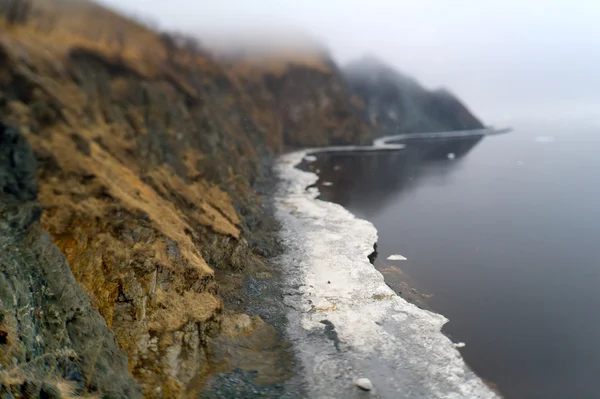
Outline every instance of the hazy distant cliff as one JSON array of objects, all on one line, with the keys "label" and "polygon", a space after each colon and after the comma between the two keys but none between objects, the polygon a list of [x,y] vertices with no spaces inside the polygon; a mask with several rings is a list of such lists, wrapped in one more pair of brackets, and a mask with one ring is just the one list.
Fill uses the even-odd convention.
[{"label": "hazy distant cliff", "polygon": [[484,127],[481,121],[471,113],[461,101],[448,91],[443,89],[432,91],[425,89],[414,79],[406,76],[372,57],[365,57],[347,65],[343,70],[347,83],[351,89],[365,104],[363,115],[375,128],[375,135],[379,136],[383,135],[406,132],[427,132],[470,129],[476,129]]}]

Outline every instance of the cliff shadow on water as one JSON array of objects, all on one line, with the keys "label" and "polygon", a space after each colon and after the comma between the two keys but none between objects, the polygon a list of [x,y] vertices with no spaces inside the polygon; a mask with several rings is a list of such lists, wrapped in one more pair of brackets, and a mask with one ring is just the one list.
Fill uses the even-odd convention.
[{"label": "cliff shadow on water", "polygon": [[[318,174],[319,179],[316,184],[320,193],[318,199],[338,203],[360,218],[370,220],[384,208],[410,194],[415,189],[426,180],[441,181],[448,178],[457,170],[461,168],[464,158],[482,141],[483,136],[458,138],[410,139],[397,141],[389,144],[405,144],[407,148],[400,150],[341,152],[324,152],[317,155],[314,162],[304,161],[297,167]],[[430,309],[427,301],[429,294],[421,293],[417,284],[396,265],[391,265],[385,258],[378,255],[376,246],[374,254],[370,259],[375,266],[384,276],[386,283],[400,295],[409,301],[423,308]]]},{"label": "cliff shadow on water", "polygon": [[386,151],[319,153],[315,162],[304,161],[299,165],[300,169],[310,171],[319,175],[318,187],[321,194],[319,199],[337,203],[347,208],[359,217],[368,218],[371,211],[377,210],[394,195],[406,195],[423,178],[437,175],[442,176],[449,174],[455,169],[460,167],[462,159],[476,146],[481,142],[483,136],[476,137],[439,139],[414,139],[397,141],[408,146],[404,149],[395,151]]}]

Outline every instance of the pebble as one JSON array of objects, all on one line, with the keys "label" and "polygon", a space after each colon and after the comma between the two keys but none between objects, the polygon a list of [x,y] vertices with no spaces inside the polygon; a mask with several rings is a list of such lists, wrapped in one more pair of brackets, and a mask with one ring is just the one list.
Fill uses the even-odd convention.
[{"label": "pebble", "polygon": [[369,391],[373,389],[373,386],[371,382],[368,378],[358,378],[355,383],[358,387],[364,390]]}]

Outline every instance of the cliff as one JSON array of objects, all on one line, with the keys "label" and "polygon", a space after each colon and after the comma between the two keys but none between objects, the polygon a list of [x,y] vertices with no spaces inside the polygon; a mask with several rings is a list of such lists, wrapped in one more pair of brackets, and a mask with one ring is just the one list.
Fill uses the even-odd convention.
[{"label": "cliff", "polygon": [[281,145],[285,148],[353,144],[367,145],[372,143],[372,132],[360,115],[362,104],[352,97],[337,66],[323,53],[301,53],[287,54],[280,52],[263,56],[253,55],[229,58],[225,62],[229,70],[243,88],[254,100],[261,112],[277,116],[271,129],[282,139]]},{"label": "cliff", "polygon": [[344,76],[353,93],[359,97],[366,105],[362,115],[375,129],[377,136],[405,133],[413,133],[458,130],[479,129],[484,127],[481,121],[471,113],[461,101],[448,91],[443,89],[432,91],[425,89],[414,79],[404,75],[374,58],[366,57],[350,63],[343,70]]},{"label": "cliff", "polygon": [[276,287],[276,272],[269,261],[280,249],[274,234],[277,228],[267,197],[273,181],[270,166],[273,157],[287,147],[370,143],[372,133],[358,115],[339,74],[321,54],[308,63],[290,55],[277,59],[217,61],[194,41],[184,37],[161,34],[90,2],[65,0],[31,2],[18,0],[0,3],[0,118],[3,124],[0,181],[3,185],[0,222],[2,323],[0,327],[0,380],[2,388],[17,397],[27,397],[27,389],[55,391],[68,385],[69,395],[97,393],[104,397],[138,397],[174,398],[210,385],[216,376],[236,370],[268,370],[250,379],[276,385],[287,377],[291,366],[281,365],[287,350],[275,322],[256,310],[260,295],[248,295],[259,287]]},{"label": "cliff", "polygon": [[36,397],[57,398],[78,391],[99,391],[108,397],[129,398],[141,398],[141,392],[128,371],[126,353],[121,350],[103,318],[73,277],[65,257],[53,243],[51,238],[39,223],[43,208],[37,200],[38,188],[35,177],[36,165],[34,154],[24,138],[15,130],[0,124],[0,263],[2,267],[0,277],[0,397]]}]

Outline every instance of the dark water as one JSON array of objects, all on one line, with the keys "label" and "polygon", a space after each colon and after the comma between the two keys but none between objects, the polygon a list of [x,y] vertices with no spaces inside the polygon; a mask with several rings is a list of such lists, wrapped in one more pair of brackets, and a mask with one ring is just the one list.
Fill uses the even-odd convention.
[{"label": "dark water", "polygon": [[[372,222],[379,231],[379,255],[376,266],[382,270],[397,265],[419,291],[434,295],[427,301],[429,307],[451,319],[444,331],[455,340],[467,343],[461,351],[469,365],[483,378],[494,383],[506,398],[600,398],[600,129],[540,128],[520,128],[507,135],[486,138],[478,142],[472,140],[410,141],[406,150],[395,153],[323,155],[310,167],[320,170],[319,186],[324,198],[339,203],[357,215]],[[398,253],[408,257],[407,261],[387,261],[387,256]],[[554,136],[553,142],[536,140],[536,136]],[[448,159],[447,152],[455,152],[455,159]]]}]

